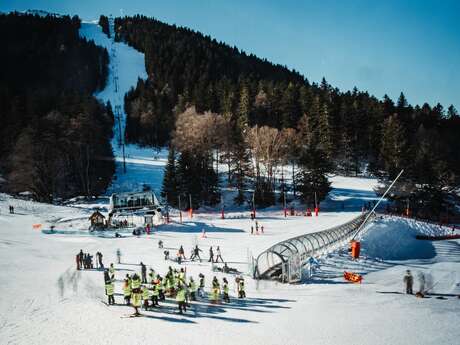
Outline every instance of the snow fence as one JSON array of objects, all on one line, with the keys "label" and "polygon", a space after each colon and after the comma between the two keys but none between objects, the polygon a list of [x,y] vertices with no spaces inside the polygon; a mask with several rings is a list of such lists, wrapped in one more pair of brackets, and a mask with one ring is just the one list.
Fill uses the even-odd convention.
[{"label": "snow fence", "polygon": [[[302,277],[301,271],[303,266],[309,262],[311,258],[324,254],[333,250],[339,246],[343,245],[353,237],[366,220],[368,213],[363,214],[344,224],[328,229],[314,233],[311,233],[299,236],[277,243],[260,254],[255,260],[254,270],[253,275],[255,279],[275,279],[284,282],[293,282],[300,281]],[[368,221],[373,217],[369,217]]]}]

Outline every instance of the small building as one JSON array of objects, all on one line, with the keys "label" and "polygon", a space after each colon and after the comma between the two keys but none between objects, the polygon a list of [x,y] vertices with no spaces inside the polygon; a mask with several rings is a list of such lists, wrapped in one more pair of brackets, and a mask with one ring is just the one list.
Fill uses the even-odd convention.
[{"label": "small building", "polygon": [[97,210],[89,217],[90,223],[91,221],[90,229],[103,228],[107,227],[106,226],[106,217],[101,213]]}]

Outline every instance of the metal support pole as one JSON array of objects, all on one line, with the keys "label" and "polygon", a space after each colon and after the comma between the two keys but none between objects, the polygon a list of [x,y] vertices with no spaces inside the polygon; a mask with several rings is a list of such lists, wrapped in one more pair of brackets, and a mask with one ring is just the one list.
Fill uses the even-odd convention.
[{"label": "metal support pole", "polygon": [[355,234],[352,238],[353,241],[354,239],[362,229],[371,215],[373,214],[375,210],[388,193],[399,178],[402,174],[403,174],[404,170],[403,168],[398,175],[385,192],[373,208],[368,214],[363,222],[359,227]]}]

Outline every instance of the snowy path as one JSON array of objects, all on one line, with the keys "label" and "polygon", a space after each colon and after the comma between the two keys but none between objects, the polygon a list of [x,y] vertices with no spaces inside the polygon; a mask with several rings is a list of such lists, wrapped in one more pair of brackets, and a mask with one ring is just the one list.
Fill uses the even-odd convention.
[{"label": "snowy path", "polygon": [[99,99],[105,103],[110,101],[115,115],[114,134],[112,141],[112,146],[116,162],[116,173],[113,183],[107,192],[108,196],[113,192],[142,190],[143,185],[148,185],[157,192],[161,189],[162,176],[167,154],[165,150],[157,152],[150,148],[144,148],[132,144],[124,146],[126,166],[126,174],[123,168],[123,146],[126,123],[126,114],[124,110],[124,96],[131,88],[136,86],[138,79],[147,79],[147,74],[145,68],[144,55],[136,50],[121,42],[114,42],[113,37],[113,25],[111,25],[112,34],[110,39],[102,31],[101,27],[95,23],[83,22],[80,31],[80,35],[107,49],[110,57],[109,72],[106,88],[95,95]]}]

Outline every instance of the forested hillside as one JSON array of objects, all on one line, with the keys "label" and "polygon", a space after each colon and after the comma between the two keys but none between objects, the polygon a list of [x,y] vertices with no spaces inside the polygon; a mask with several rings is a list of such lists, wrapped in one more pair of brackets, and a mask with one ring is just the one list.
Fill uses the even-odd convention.
[{"label": "forested hillside", "polygon": [[95,195],[104,190],[111,179],[114,169],[113,156],[110,144],[112,132],[113,115],[109,106],[100,104],[91,94],[104,87],[108,71],[108,52],[79,37],[78,31],[80,24],[78,17],[38,16],[13,13],[0,16],[0,35],[3,48],[0,58],[0,163],[1,173],[8,182],[1,187],[11,192],[31,191],[38,200],[51,201],[56,198],[78,195]]},{"label": "forested hillside", "polygon": [[[177,152],[171,159],[166,175],[164,193],[172,204],[177,204],[177,194],[191,194],[196,196],[195,204],[214,204],[218,199],[215,185],[210,187],[199,183],[201,192],[189,190],[180,175],[199,182],[212,171],[217,172],[213,166],[215,159],[228,163],[229,184],[238,188],[240,201],[244,201],[244,191],[248,186],[248,178],[255,183],[256,203],[266,205],[275,203],[275,191],[279,191],[282,199],[287,186],[274,178],[274,172],[287,162],[298,167],[294,175],[293,193],[311,205],[315,191],[323,198],[329,189],[325,174],[332,172],[359,174],[365,170],[390,181],[403,167],[405,171],[399,194],[392,196],[405,202],[410,199],[419,212],[438,212],[446,206],[447,194],[459,185],[460,167],[460,143],[456,138],[460,130],[460,118],[454,106],[445,109],[439,104],[434,107],[428,105],[410,106],[402,92],[395,104],[386,94],[381,100],[357,89],[343,92],[329,85],[325,79],[318,85],[310,82],[297,72],[245,53],[202,34],[189,29],[166,24],[152,18],[136,16],[115,19],[116,39],[125,41],[145,54],[148,81],[139,81],[136,89],[126,95],[126,110],[128,114],[127,136],[130,141],[153,146],[172,144]],[[195,145],[190,142],[197,134],[206,136],[205,145]],[[202,120],[204,115],[213,120],[214,127]]]}]

